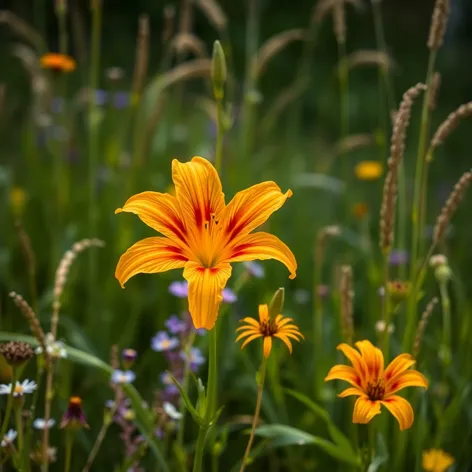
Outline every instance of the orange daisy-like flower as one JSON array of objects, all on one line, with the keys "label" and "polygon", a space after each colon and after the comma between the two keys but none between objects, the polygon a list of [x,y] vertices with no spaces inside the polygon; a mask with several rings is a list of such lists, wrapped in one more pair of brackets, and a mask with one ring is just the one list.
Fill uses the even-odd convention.
[{"label": "orange daisy-like flower", "polygon": [[337,348],[351,361],[352,367],[344,365],[336,365],[329,372],[324,381],[339,379],[347,381],[353,386],[341,392],[338,396],[343,398],[352,395],[359,396],[354,406],[353,423],[367,424],[376,415],[380,413],[382,405],[386,407],[398,421],[401,431],[410,428],[414,419],[414,413],[410,403],[405,399],[395,394],[400,390],[406,387],[413,386],[428,388],[428,381],[419,371],[409,369],[416,363],[409,354],[402,354],[398,356],[384,369],[384,359],[382,351],[372,345],[370,341],[366,340],[355,343],[359,351],[344,343],[340,344]]},{"label": "orange daisy-like flower", "polygon": [[59,72],[71,72],[75,70],[76,66],[76,61],[71,57],[67,55],[55,53],[48,53],[43,55],[40,60],[41,67]]},{"label": "orange daisy-like flower", "polygon": [[122,286],[133,276],[139,273],[155,273],[182,268],[184,278],[189,282],[188,297],[190,314],[196,328],[213,329],[222,299],[222,291],[231,275],[231,262],[271,259],[278,260],[286,265],[293,279],[296,275],[297,263],[291,250],[274,235],[264,232],[251,232],[266,221],[273,212],[279,209],[293,193],[289,190],[284,194],[274,182],[264,182],[237,193],[227,206],[217,171],[208,160],[196,156],[190,162],[182,163],[174,159],[172,163],[172,176],[175,188],[175,196],[156,192],[145,192],[132,196],[122,208],[117,209],[114,213],[129,212],[137,214],[142,221],[163,235],[142,240],[130,247],[121,257],[116,268],[115,275]]},{"label": "orange daisy-like flower", "polygon": [[292,345],[289,338],[299,341],[304,338],[296,325],[292,323],[293,319],[284,317],[279,313],[274,319],[270,319],[268,305],[264,305],[259,305],[259,323],[256,319],[249,317],[244,318],[241,322],[246,323],[244,326],[239,327],[236,331],[242,331],[237,338],[235,342],[237,342],[244,338],[246,338],[241,347],[242,350],[247,344],[255,339],[262,337],[264,338],[263,345],[263,352],[266,359],[269,355],[272,347],[272,338],[276,337],[282,340],[287,346],[291,354],[292,352]]}]

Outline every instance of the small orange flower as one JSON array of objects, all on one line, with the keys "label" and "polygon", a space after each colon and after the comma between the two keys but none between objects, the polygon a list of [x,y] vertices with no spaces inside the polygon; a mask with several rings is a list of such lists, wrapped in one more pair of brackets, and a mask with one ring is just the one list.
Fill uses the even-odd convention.
[{"label": "small orange flower", "polygon": [[429,449],[431,450],[424,451],[422,457],[422,468],[427,472],[444,472],[455,462],[453,457],[444,451],[440,449]]},{"label": "small orange flower", "polygon": [[264,355],[267,359],[271,351],[272,345],[272,338],[276,337],[282,340],[287,346],[291,354],[292,352],[292,345],[289,337],[298,341],[304,338],[295,324],[291,323],[293,319],[284,317],[280,313],[274,319],[270,319],[268,305],[259,305],[259,323],[255,318],[247,317],[240,321],[246,323],[244,326],[239,327],[236,331],[242,331],[237,338],[235,342],[247,337],[240,348],[243,349],[248,343],[257,338],[264,337],[263,348]]},{"label": "small orange flower", "polygon": [[360,180],[376,180],[381,177],[383,171],[382,164],[377,161],[360,161],[355,167],[355,173],[356,177]]},{"label": "small orange flower", "polygon": [[55,53],[48,53],[43,55],[40,59],[40,63],[43,68],[52,70],[58,72],[64,72],[68,73],[74,71],[76,67],[76,61],[71,57],[67,55]]},{"label": "small orange flower", "polygon": [[370,422],[372,418],[381,412],[381,405],[385,406],[399,422],[400,430],[411,428],[414,418],[414,413],[410,403],[406,399],[394,394],[405,387],[414,386],[428,388],[428,381],[419,371],[409,369],[416,363],[409,354],[399,354],[384,370],[384,359],[382,351],[372,345],[370,341],[366,340],[354,343],[359,351],[344,343],[340,344],[337,348],[348,358],[353,366],[335,365],[329,372],[325,381],[338,379],[346,381],[353,386],[341,392],[338,396],[342,398],[353,395],[359,396],[355,404],[353,414],[353,423],[365,424]]},{"label": "small orange flower", "polygon": [[358,203],[356,203],[352,208],[352,212],[355,218],[359,219],[360,220],[367,216],[369,212],[369,208],[367,204],[362,202]]}]

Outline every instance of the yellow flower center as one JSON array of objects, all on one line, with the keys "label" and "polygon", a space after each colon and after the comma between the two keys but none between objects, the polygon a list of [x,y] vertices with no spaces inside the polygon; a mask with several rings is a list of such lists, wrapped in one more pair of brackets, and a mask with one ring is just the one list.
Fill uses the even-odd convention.
[{"label": "yellow flower center", "polygon": [[366,389],[366,392],[370,400],[374,401],[381,400],[383,399],[385,391],[385,388],[384,383],[382,379],[380,379],[375,382],[369,382]]},{"label": "yellow flower center", "polygon": [[169,348],[170,346],[170,341],[168,339],[164,339],[162,342],[162,348],[165,349]]}]

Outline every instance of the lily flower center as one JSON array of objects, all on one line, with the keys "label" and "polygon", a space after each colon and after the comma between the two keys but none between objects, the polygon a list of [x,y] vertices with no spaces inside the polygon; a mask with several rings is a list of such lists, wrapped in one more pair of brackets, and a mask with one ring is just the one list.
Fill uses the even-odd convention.
[{"label": "lily flower center", "polygon": [[375,401],[381,400],[384,398],[385,390],[385,386],[383,380],[384,379],[378,379],[377,381],[373,382],[368,382],[366,390],[366,392],[370,400]]},{"label": "lily flower center", "polygon": [[271,337],[278,332],[278,330],[277,326],[272,320],[268,319],[267,320],[263,320],[260,324],[260,330],[261,334],[265,337]]},{"label": "lily flower center", "polygon": [[222,239],[220,238],[222,226],[219,219],[215,213],[210,213],[210,218],[203,223],[203,232],[200,244],[197,241],[198,246],[196,252],[200,254],[200,261],[204,267],[209,268],[215,267],[219,262],[219,257],[222,251],[224,245]]}]

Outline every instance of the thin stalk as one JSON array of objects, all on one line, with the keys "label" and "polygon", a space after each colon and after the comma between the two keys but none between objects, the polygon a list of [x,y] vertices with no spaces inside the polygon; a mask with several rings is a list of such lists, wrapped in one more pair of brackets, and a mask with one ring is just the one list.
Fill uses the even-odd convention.
[{"label": "thin stalk", "polygon": [[387,251],[384,255],[383,266],[383,287],[384,291],[382,299],[382,310],[383,316],[382,318],[385,323],[385,330],[383,336],[383,348],[384,356],[389,357],[389,343],[390,337],[388,331],[388,327],[390,323],[391,319],[392,311],[390,308],[390,300],[388,287],[389,277],[389,256],[391,254]]},{"label": "thin stalk", "polygon": [[205,426],[201,426],[199,432],[196,445],[196,450],[193,467],[193,472],[201,472],[202,468],[203,457],[203,453],[205,445],[206,437],[209,429]]},{"label": "thin stalk", "polygon": [[443,349],[445,349],[445,353],[448,359],[451,351],[451,317],[450,300],[447,285],[448,281],[442,281],[439,285],[440,295],[442,307],[443,319]]},{"label": "thin stalk", "polygon": [[85,465],[82,472],[88,472],[90,469],[98,453],[109,428],[112,423],[112,419],[116,411],[116,397],[115,399],[114,406],[109,413],[109,419],[104,420],[100,430],[93,447],[88,457]]},{"label": "thin stalk", "polygon": [[[45,402],[44,415],[45,425],[47,425],[51,416],[51,411],[53,395],[53,383],[54,365],[50,359],[49,363],[46,383]],[[41,470],[44,472],[48,472],[49,464],[47,452],[49,447],[49,428],[45,427],[43,431],[42,446],[42,455],[43,461]]]},{"label": "thin stalk", "polygon": [[14,397],[14,392],[16,385],[17,379],[17,375],[16,368],[13,368],[12,371],[11,385],[12,385],[11,391],[8,397],[7,402],[6,409],[0,434],[0,438],[3,439],[6,433],[12,410]]},{"label": "thin stalk", "polygon": [[[89,100],[88,121],[88,174],[88,194],[88,209],[89,234],[92,238],[97,232],[97,208],[95,197],[96,172],[98,167],[98,131],[96,119],[96,101],[93,97]],[[94,91],[98,88],[100,69],[100,40],[102,16],[102,4],[101,0],[91,0],[92,19],[91,38],[91,61],[89,73],[89,90]],[[89,297],[93,294],[96,288],[96,272],[97,268],[95,255],[90,254],[89,263]],[[95,309],[91,309],[91,313],[95,313]],[[90,306],[92,307],[92,300],[90,300]]]},{"label": "thin stalk", "polygon": [[22,409],[21,405],[19,405],[15,407],[15,420],[18,437],[18,450],[20,461],[20,463],[23,462],[24,450],[24,436],[22,416]]},{"label": "thin stalk", "polygon": [[239,472],[244,472],[254,439],[255,433],[256,428],[259,421],[260,412],[265,378],[267,363],[268,358],[264,357],[260,368],[258,382],[258,387],[256,405],[255,411],[254,415],[249,439],[242,462],[241,467]]},{"label": "thin stalk", "polygon": [[368,464],[369,466],[375,456],[375,427],[373,422],[371,421],[368,425],[368,449],[369,459]]},{"label": "thin stalk", "polygon": [[67,431],[66,436],[65,453],[64,472],[68,472],[70,471],[72,452],[72,448],[75,436],[75,433],[72,431]]},{"label": "thin stalk", "polygon": [[[349,131],[349,74],[346,59],[346,46],[344,42],[338,43],[338,52],[340,68],[339,73],[340,110],[340,139],[344,138],[348,135]],[[345,170],[346,166],[344,163],[343,167]],[[345,158],[343,162],[347,162]]]},{"label": "thin stalk", "polygon": [[254,96],[256,85],[256,78],[253,69],[253,61],[257,51],[259,35],[259,27],[258,23],[259,17],[259,0],[248,0],[249,9],[247,17],[246,34],[245,66],[246,68],[244,88],[243,113],[242,140],[242,155],[247,158],[251,155],[252,149],[252,144],[254,133],[254,119],[253,115],[254,109]]},{"label": "thin stalk", "polygon": [[218,173],[220,173],[222,167],[223,145],[223,139],[225,130],[224,127],[224,116],[223,103],[221,99],[216,99],[217,111],[217,135],[216,139],[215,162],[215,167]]},{"label": "thin stalk", "polygon": [[[323,351],[322,343],[323,341],[323,300],[319,291],[319,287],[321,283],[321,277],[323,260],[317,260],[315,249],[314,285],[313,290],[314,310],[313,337],[315,360],[316,363],[320,363]],[[314,395],[316,399],[321,400],[322,379],[319,375],[315,375],[314,380]]]},{"label": "thin stalk", "polygon": [[[436,56],[436,51],[432,50],[429,56],[428,66],[426,78],[427,89],[424,96],[422,109],[420,131],[416,166],[414,190],[414,195],[412,215],[412,223],[413,227],[412,232],[411,252],[410,273],[410,281],[416,286],[416,275],[419,244],[420,232],[420,225],[421,217],[418,213],[420,207],[421,193],[421,189],[423,178],[423,167],[425,159],[427,135],[428,135],[429,111],[428,106],[430,98],[430,87],[434,72]],[[410,346],[413,340],[417,318],[416,313],[416,307],[417,301],[413,294],[409,299],[407,314],[407,327],[404,338],[404,346]]]}]

